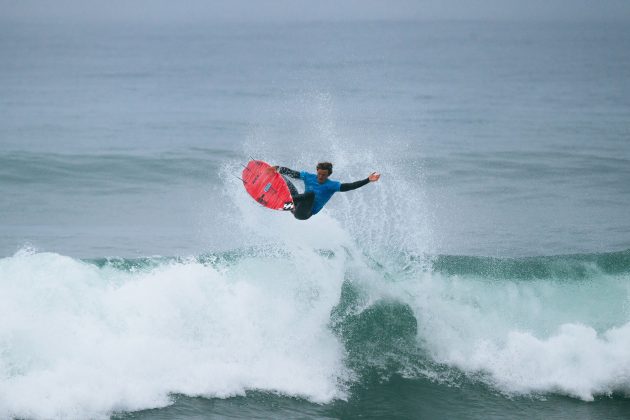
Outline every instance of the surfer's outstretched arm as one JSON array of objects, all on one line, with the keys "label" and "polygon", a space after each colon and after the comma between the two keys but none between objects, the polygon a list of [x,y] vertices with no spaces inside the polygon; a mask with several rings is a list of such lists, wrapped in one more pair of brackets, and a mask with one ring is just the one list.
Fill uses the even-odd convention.
[{"label": "surfer's outstretched arm", "polygon": [[361,187],[369,183],[370,182],[368,178],[361,180],[350,183],[342,183],[340,186],[340,190],[338,191],[344,192],[353,190]]},{"label": "surfer's outstretched arm", "polygon": [[376,182],[380,178],[380,174],[376,173],[372,173],[368,178],[350,183],[342,183],[340,186],[340,190],[341,192],[350,191],[361,187],[371,182]]}]

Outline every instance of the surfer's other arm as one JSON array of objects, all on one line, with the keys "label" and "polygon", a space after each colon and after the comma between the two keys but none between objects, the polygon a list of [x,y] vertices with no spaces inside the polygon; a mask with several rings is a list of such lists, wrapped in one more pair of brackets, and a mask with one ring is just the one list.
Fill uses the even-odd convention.
[{"label": "surfer's other arm", "polygon": [[290,169],[290,168],[278,166],[274,166],[270,167],[270,170],[279,172],[280,174],[289,176],[296,179],[300,179],[300,173],[301,172]]},{"label": "surfer's other arm", "polygon": [[380,178],[380,174],[374,171],[368,178],[350,183],[341,183],[339,192],[344,192],[353,190],[363,186],[371,182],[376,182]]}]

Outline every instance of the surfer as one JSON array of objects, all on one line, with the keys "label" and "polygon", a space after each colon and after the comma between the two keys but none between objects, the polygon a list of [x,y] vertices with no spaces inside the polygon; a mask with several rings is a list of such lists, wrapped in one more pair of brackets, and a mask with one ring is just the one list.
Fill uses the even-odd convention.
[{"label": "surfer", "polygon": [[[350,183],[342,183],[328,178],[333,173],[333,167],[332,163],[326,162],[319,162],[316,168],[317,173],[315,174],[303,171],[299,172],[286,167],[276,166],[270,166],[269,171],[278,172],[283,175],[291,194],[295,207],[291,210],[296,218],[300,220],[305,220],[318,213],[325,205],[335,192],[339,191],[344,192],[353,190],[363,186],[371,182],[375,182],[379,180],[380,174],[376,172],[372,173],[365,179]],[[298,190],[286,176],[296,179],[304,180],[305,190],[304,194],[299,194]]]}]

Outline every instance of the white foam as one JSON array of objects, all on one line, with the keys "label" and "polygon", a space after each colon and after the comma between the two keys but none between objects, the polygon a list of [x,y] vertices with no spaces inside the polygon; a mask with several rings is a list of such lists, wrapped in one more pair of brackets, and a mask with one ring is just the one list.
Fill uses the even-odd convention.
[{"label": "white foam", "polygon": [[[307,269],[286,258],[281,264],[275,259],[257,258],[255,262],[245,259],[220,272],[211,267],[195,263],[175,264],[133,273],[102,268],[53,253],[21,254],[0,260],[0,362],[0,417],[57,418],[105,418],[113,411],[160,407],[169,404],[171,393],[222,397],[241,394],[248,389],[258,389],[305,397],[317,402],[326,402],[345,395],[339,383],[345,374],[342,346],[327,327],[331,306],[337,303],[342,274],[343,261],[312,255]],[[308,274],[310,268],[325,274],[324,287]]]},{"label": "white foam", "polygon": [[589,401],[593,400],[595,395],[608,395],[615,391],[630,391],[630,322],[620,327],[614,327],[599,335],[592,327],[579,324],[562,324],[550,338],[541,338],[530,332],[513,331],[508,334],[504,343],[500,344],[487,340],[478,340],[466,357],[454,357],[451,362],[467,371],[480,371],[490,375],[495,385],[500,389],[516,393],[540,393],[557,392]]},{"label": "white foam", "polygon": [[396,285],[398,298],[409,303],[416,313],[419,327],[418,342],[436,362],[457,368],[474,378],[485,381],[500,391],[510,394],[536,394],[557,393],[590,401],[597,395],[607,395],[613,392],[630,393],[630,324],[627,317],[627,303],[630,295],[626,279],[621,277],[601,275],[589,281],[555,281],[551,279],[536,281],[486,280],[425,274],[420,280]]}]

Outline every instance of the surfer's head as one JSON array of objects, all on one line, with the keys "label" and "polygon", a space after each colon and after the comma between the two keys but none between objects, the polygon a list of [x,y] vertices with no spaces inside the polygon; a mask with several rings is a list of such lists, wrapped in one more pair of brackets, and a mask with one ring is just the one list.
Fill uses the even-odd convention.
[{"label": "surfer's head", "polygon": [[317,171],[317,178],[319,183],[324,183],[332,173],[333,171],[333,167],[332,163],[328,162],[319,162],[316,167]]}]

